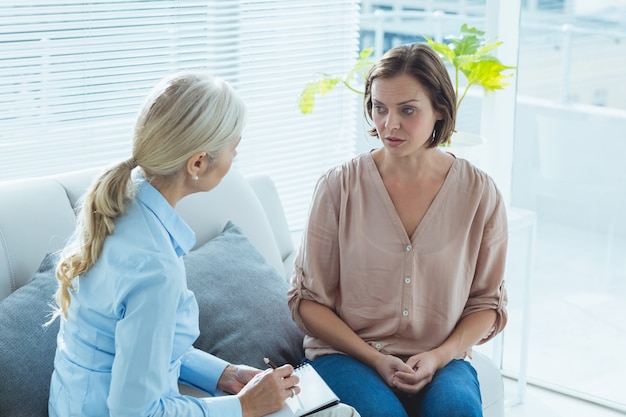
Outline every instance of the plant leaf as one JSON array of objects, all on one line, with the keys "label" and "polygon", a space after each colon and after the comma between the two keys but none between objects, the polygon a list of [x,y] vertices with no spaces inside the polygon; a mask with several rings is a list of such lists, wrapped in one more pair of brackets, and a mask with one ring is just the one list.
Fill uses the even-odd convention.
[{"label": "plant leaf", "polygon": [[450,39],[451,48],[453,49],[456,56],[469,55],[475,54],[481,45],[481,39],[474,34],[467,34],[463,33],[458,36],[451,36],[446,39]]},{"label": "plant leaf", "polygon": [[302,114],[309,114],[313,112],[315,101],[318,96],[323,96],[329,92],[341,81],[348,89],[361,94],[364,93],[351,86],[351,82],[358,74],[362,74],[365,78],[365,72],[370,68],[373,63],[369,58],[375,49],[373,47],[364,49],[360,54],[359,58],[350,71],[344,76],[335,76],[325,73],[320,75],[318,79],[308,82],[301,93],[298,102],[298,106]]},{"label": "plant leaf", "polygon": [[465,34],[471,34],[481,38],[484,37],[485,32],[476,28],[477,27],[469,27],[467,23],[465,23],[461,26],[460,31],[460,33]]},{"label": "plant leaf", "polygon": [[494,49],[498,47],[504,43],[501,41],[497,41],[490,44],[485,44],[478,49],[475,54],[478,57],[480,57],[488,54]]},{"label": "plant leaf", "polygon": [[332,77],[327,74],[323,74],[321,78],[307,83],[300,96],[298,102],[299,108],[302,114],[309,114],[313,112],[316,96],[323,96],[328,92],[332,90],[339,81],[339,77]]},{"label": "plant leaf", "polygon": [[447,61],[452,64],[454,63],[455,51],[451,49],[449,45],[445,43],[440,43],[436,42],[431,38],[427,36],[423,36],[426,40],[428,45],[441,55],[443,59]]},{"label": "plant leaf", "polygon": [[359,61],[363,61],[369,57],[373,52],[374,51],[374,47],[368,47],[370,48],[366,48],[360,52],[359,59]]},{"label": "plant leaf", "polygon": [[512,77],[513,74],[503,74],[503,71],[515,69],[512,67],[503,65],[497,58],[490,56],[484,56],[479,60],[465,63],[460,69],[466,77],[470,85],[480,85],[488,93],[496,90],[500,90],[507,86],[506,79]]}]

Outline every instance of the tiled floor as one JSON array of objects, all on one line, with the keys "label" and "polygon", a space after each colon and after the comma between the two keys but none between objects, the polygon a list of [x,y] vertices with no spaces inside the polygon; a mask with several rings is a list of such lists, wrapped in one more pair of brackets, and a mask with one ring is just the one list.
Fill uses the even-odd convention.
[{"label": "tiled floor", "polygon": [[[526,395],[525,402],[519,405],[511,407],[505,409],[505,417],[622,417],[626,414],[615,411],[580,400],[575,399],[538,388],[529,385],[526,390]],[[505,387],[508,389],[514,389],[515,382],[505,378]]]}]

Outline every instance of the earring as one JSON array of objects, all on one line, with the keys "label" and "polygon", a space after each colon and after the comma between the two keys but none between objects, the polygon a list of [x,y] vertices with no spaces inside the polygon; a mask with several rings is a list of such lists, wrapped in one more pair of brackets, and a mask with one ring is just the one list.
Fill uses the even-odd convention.
[{"label": "earring", "polygon": [[193,177],[193,181],[198,181],[199,179],[200,178],[196,175],[197,176]]},{"label": "earring", "polygon": [[432,142],[434,143],[436,140],[436,129],[433,129],[433,131],[431,141]]}]

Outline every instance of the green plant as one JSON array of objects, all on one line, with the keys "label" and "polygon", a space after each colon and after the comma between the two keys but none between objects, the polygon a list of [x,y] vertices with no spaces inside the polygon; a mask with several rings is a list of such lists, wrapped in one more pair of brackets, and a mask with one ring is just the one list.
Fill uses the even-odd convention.
[{"label": "green plant", "polygon": [[[453,81],[457,99],[457,110],[471,86],[481,86],[486,93],[503,89],[507,86],[506,79],[513,76],[504,72],[515,69],[515,67],[502,64],[500,60],[491,53],[504,42],[485,38],[485,32],[464,24],[460,27],[459,35],[446,37],[447,42],[435,42],[432,38],[425,36],[426,42],[431,47],[441,56],[443,60],[450,63],[454,69],[454,77]],[[367,48],[361,52],[358,60],[352,69],[344,76],[338,76],[326,73],[314,80],[307,83],[300,96],[298,104],[302,114],[312,113],[317,95],[322,97],[334,88],[340,82],[350,90],[356,93],[363,94],[359,89],[353,86],[356,79],[362,77],[357,81],[362,82],[367,71],[373,63],[369,58],[373,52],[373,48]],[[461,94],[459,94],[459,82],[460,74],[463,74],[467,82]]]},{"label": "green plant", "polygon": [[[504,81],[514,74],[504,74],[505,71],[515,69],[515,67],[505,65],[496,57],[492,55],[492,51],[503,43],[502,41],[494,41],[485,38],[485,32],[464,24],[460,28],[459,35],[446,37],[449,42],[435,42],[432,38],[424,36],[428,44],[446,61],[454,67],[454,87],[457,97],[457,110],[472,85],[481,86],[486,93],[503,89],[509,84]],[[459,96],[459,84],[460,72],[465,76],[467,83],[462,93]]]},{"label": "green plant", "polygon": [[312,113],[314,108],[315,99],[317,95],[323,96],[334,88],[340,82],[351,91],[362,95],[364,92],[351,85],[359,75],[363,80],[367,71],[374,62],[369,59],[375,48],[366,48],[361,52],[358,60],[350,71],[344,76],[338,76],[326,73],[323,73],[316,79],[307,83],[300,96],[298,103],[301,113],[306,114]]}]

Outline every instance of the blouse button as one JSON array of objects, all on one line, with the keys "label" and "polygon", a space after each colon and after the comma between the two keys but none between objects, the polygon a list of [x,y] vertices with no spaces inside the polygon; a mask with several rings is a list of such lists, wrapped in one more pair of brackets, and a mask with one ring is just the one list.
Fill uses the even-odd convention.
[{"label": "blouse button", "polygon": [[410,277],[406,277],[405,280],[404,280],[406,284],[410,284],[411,283],[411,279]]},{"label": "blouse button", "polygon": [[379,350],[382,348],[382,345],[379,343],[376,343],[375,347],[378,351]]},{"label": "blouse button", "polygon": [[405,317],[409,315],[409,311],[408,310],[404,310],[402,313]]},{"label": "blouse button", "polygon": [[412,248],[411,245],[407,245],[406,247],[406,251],[409,252],[410,252]]}]

